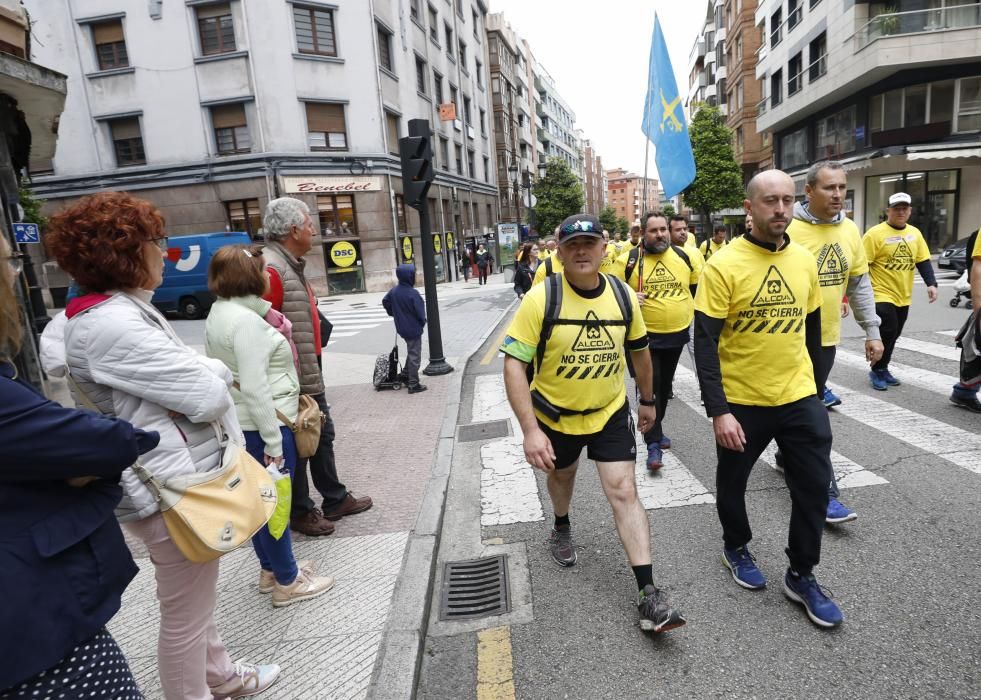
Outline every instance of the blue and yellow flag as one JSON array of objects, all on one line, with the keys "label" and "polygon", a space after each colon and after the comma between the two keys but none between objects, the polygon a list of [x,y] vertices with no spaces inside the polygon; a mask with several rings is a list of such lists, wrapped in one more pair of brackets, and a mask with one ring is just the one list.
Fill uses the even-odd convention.
[{"label": "blue and yellow flag", "polygon": [[695,164],[685,118],[683,101],[679,93],[662,31],[656,15],[650,54],[648,86],[643,119],[642,130],[656,148],[655,160],[665,197],[670,198],[684,190],[695,178]]}]

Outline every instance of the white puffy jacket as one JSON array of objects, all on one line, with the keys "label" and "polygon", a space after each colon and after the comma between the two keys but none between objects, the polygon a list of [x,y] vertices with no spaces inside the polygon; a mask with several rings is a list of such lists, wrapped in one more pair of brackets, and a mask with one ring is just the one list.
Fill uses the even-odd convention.
[{"label": "white puffy jacket", "polygon": [[[141,464],[163,482],[180,475],[210,471],[221,465],[221,453],[218,436],[223,430],[235,443],[244,444],[228,388],[232,381],[232,374],[221,362],[204,357],[185,345],[163,317],[149,302],[152,293],[133,294],[115,291],[109,298],[72,316],[65,326],[65,359],[72,378],[101,412],[117,416],[140,428],[160,432],[159,446],[141,457]],[[123,498],[116,512],[121,522],[145,518],[158,510],[156,500],[131,469],[122,473]]]}]

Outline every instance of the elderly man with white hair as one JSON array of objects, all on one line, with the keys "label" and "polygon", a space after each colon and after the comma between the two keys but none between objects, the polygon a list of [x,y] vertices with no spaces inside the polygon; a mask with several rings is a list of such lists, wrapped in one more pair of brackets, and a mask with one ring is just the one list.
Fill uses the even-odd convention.
[{"label": "elderly man with white hair", "polygon": [[268,202],[263,224],[267,244],[264,251],[270,282],[269,290],[265,298],[272,303],[273,308],[283,313],[292,325],[292,337],[298,353],[300,390],[315,399],[326,418],[317,451],[309,460],[310,473],[316,488],[323,497],[322,510],[317,508],[310,497],[306,465],[300,462],[293,478],[291,529],[312,536],[324,536],[332,534],[335,528],[331,522],[372,508],[371,497],[355,497],[338,478],[333,447],[334,426],[325,397],[325,387],[322,372],[322,352],[320,330],[320,317],[313,292],[304,275],[305,262],[302,257],[311,249],[315,229],[307,205],[298,199],[283,197]]}]

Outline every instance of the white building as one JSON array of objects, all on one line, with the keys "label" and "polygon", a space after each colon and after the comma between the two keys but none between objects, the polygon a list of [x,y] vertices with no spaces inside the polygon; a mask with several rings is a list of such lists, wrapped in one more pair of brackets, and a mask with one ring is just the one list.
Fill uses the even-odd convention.
[{"label": "white building", "polygon": [[935,249],[976,230],[981,219],[981,200],[967,195],[981,186],[981,5],[949,0],[898,0],[888,3],[857,3],[852,0],[761,0],[756,12],[756,24],[764,36],[756,69],[765,96],[758,106],[757,130],[773,132],[774,165],[792,174],[802,195],[806,168],[815,161],[830,158],[843,160],[848,170],[848,211],[865,230],[883,219],[888,195],[901,190],[912,195],[914,211],[911,219]]},{"label": "white building", "polygon": [[[497,193],[492,129],[488,124],[485,0],[287,0],[187,0],[175,4],[152,0],[62,0],[56,13],[40,0],[24,0],[33,18],[37,59],[67,74],[69,88],[54,161],[34,164],[34,189],[55,208],[78,196],[104,189],[129,190],[156,203],[165,215],[170,235],[231,229],[259,234],[262,210],[269,198],[289,194],[305,200],[315,213],[323,239],[310,257],[313,282],[322,291],[384,290],[392,284],[394,267],[403,260],[402,238],[411,233],[419,252],[418,216],[403,204],[397,138],[406,135],[408,119],[425,118],[434,126],[433,151],[438,176],[428,196],[434,233],[473,236],[487,232],[497,219]],[[341,239],[356,247],[356,263],[335,264],[330,250]],[[440,122],[439,104],[455,103],[457,120]],[[450,261],[441,238],[440,274]]]},{"label": "white building", "polygon": [[537,114],[541,121],[541,126],[538,131],[538,140],[543,146],[546,158],[560,158],[565,161],[580,180],[584,180],[582,152],[581,146],[576,136],[575,114],[559,93],[554,80],[542,64],[537,63],[534,85],[539,97],[536,107]]}]

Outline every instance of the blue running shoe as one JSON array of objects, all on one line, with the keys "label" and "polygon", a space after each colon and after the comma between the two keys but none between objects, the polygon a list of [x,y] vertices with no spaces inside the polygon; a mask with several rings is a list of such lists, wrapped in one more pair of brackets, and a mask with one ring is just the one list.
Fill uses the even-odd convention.
[{"label": "blue running shoe", "polygon": [[842,400],[827,387],[824,387],[823,396],[823,402],[825,407],[829,409],[842,404]]},{"label": "blue running shoe", "polygon": [[759,590],[766,586],[766,578],[755,563],[755,559],[750,553],[747,547],[743,547],[733,550],[724,547],[722,557],[724,565],[729,569],[734,580],[741,586],[750,590]]},{"label": "blue running shoe", "polygon": [[646,462],[647,467],[650,472],[655,472],[662,468],[663,464],[662,460],[663,456],[663,451],[658,442],[654,442],[647,445],[648,455]]},{"label": "blue running shoe", "polygon": [[879,377],[885,381],[888,386],[897,386],[901,385],[901,381],[894,377],[888,369],[878,370]]},{"label": "blue running shoe", "polygon": [[838,524],[852,521],[857,519],[858,515],[835,498],[830,498],[826,513],[826,523],[831,524]]},{"label": "blue running shoe", "polygon": [[670,449],[672,444],[670,438],[663,434],[659,444],[662,450]]},{"label": "blue running shoe", "polygon": [[816,581],[813,575],[807,576],[794,575],[789,569],[784,578],[784,592],[789,599],[804,606],[807,615],[814,624],[824,628],[831,628],[839,626],[843,620],[842,612],[837,605],[824,591]]},{"label": "blue running shoe", "polygon": [[869,377],[872,388],[879,391],[885,391],[888,389],[888,385],[884,378],[880,376],[879,372],[875,370],[869,371]]}]

